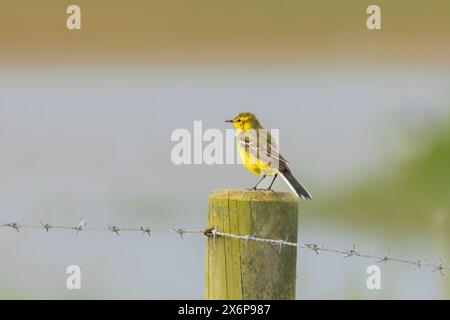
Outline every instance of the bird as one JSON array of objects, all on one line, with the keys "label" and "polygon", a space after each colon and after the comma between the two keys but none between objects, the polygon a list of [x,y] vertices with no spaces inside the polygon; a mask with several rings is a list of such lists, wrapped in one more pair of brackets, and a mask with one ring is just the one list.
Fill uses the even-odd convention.
[{"label": "bird", "polygon": [[257,175],[261,176],[261,178],[254,187],[249,190],[258,190],[258,185],[269,175],[274,177],[266,191],[271,190],[272,186],[279,175],[283,178],[292,191],[300,198],[307,200],[312,200],[311,194],[293,175],[289,167],[288,162],[279,152],[277,147],[269,131],[263,128],[260,123],[255,114],[251,112],[241,112],[235,116],[230,120],[224,122],[232,123],[235,129],[235,133],[237,138],[237,148],[244,166],[251,172]]}]

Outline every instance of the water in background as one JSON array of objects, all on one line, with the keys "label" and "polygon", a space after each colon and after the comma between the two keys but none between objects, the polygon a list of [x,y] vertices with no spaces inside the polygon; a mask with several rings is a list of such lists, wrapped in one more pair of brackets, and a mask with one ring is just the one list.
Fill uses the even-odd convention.
[{"label": "water in background", "polygon": [[[346,67],[317,70],[300,66],[296,69],[256,70],[241,68],[221,70],[191,68],[172,70],[148,67],[142,70],[108,69],[60,69],[6,70],[0,76],[0,223],[16,221],[26,224],[38,224],[40,220],[55,224],[75,224],[83,217],[90,226],[121,225],[152,225],[166,227],[203,228],[206,222],[207,198],[210,191],[222,187],[248,187],[255,182],[255,177],[237,165],[209,166],[174,166],[170,160],[170,133],[177,128],[193,129],[193,120],[203,120],[205,128],[226,128],[224,121],[240,111],[254,111],[266,127],[279,128],[281,149],[292,164],[293,170],[313,192],[316,199],[336,187],[346,187],[362,175],[382,169],[405,146],[397,124],[405,124],[410,127],[431,125],[448,107],[450,73],[439,70],[354,69]],[[185,241],[174,235],[156,234],[149,239],[139,234],[83,233],[76,237],[70,233],[54,230],[47,232],[0,229],[0,298],[202,298],[204,283],[204,237],[185,235]],[[382,291],[368,291],[365,286],[367,261],[305,251],[299,251],[298,298],[442,298],[441,278],[437,273],[416,272],[413,267],[382,265]],[[403,256],[415,259],[437,256],[439,252],[431,252],[434,243],[425,234],[391,234],[370,225],[353,226],[350,220],[331,224],[319,216],[308,216],[314,203],[301,207],[300,241],[316,243],[338,248],[350,248],[353,242],[370,252]],[[82,291],[67,291],[65,268],[71,264],[78,264],[82,269]],[[279,181],[276,189],[287,190]]]}]

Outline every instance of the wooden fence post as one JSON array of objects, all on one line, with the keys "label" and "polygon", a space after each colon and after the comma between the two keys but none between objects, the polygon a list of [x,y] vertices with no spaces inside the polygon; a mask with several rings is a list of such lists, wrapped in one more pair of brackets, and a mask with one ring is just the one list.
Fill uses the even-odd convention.
[{"label": "wooden fence post", "polygon": [[[283,246],[280,252],[278,245],[253,241],[246,242],[239,239],[218,236],[208,237],[206,253],[206,276],[205,299],[295,299],[297,247]],[[254,235],[261,238],[279,239],[297,242],[298,220],[298,199],[291,194],[282,192],[237,190],[224,189],[213,192],[209,198],[208,227],[214,227],[218,231],[239,235]]]}]

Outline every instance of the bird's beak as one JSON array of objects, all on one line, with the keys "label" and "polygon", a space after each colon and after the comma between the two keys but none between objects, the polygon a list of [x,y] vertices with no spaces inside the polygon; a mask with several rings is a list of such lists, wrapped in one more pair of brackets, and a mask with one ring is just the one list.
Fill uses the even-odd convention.
[{"label": "bird's beak", "polygon": [[233,120],[225,120],[225,122],[232,123],[233,123]]}]

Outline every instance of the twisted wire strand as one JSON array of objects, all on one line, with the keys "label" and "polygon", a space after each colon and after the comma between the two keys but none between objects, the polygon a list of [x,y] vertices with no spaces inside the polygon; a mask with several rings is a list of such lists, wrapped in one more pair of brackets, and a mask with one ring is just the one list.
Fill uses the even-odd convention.
[{"label": "twisted wire strand", "polygon": [[315,251],[314,252],[318,255],[322,253],[334,254],[342,256],[345,258],[353,257],[357,257],[374,260],[378,263],[386,263],[390,261],[415,266],[418,271],[424,268],[431,268],[433,272],[438,272],[444,277],[444,270],[450,270],[450,266],[445,265],[440,257],[439,259],[440,263],[436,264],[428,262],[428,259],[416,260],[411,260],[398,257],[390,256],[390,254],[382,256],[365,253],[358,251],[354,243],[351,249],[346,250],[330,248],[312,243],[297,243],[289,241],[287,237],[284,239],[272,239],[256,237],[256,234],[248,235],[238,235],[219,231],[214,228],[200,229],[170,228],[163,228],[152,226],[141,226],[135,227],[117,226],[89,227],[85,220],[80,220],[78,224],[73,226],[67,225],[57,225],[41,222],[37,225],[20,224],[16,222],[0,224],[0,228],[8,228],[16,230],[18,232],[23,229],[43,230],[47,232],[52,229],[70,231],[75,232],[75,235],[87,231],[108,232],[116,234],[118,236],[123,232],[138,232],[149,236],[153,233],[167,233],[178,234],[183,239],[185,234],[191,234],[204,235],[210,238],[215,242],[216,238],[220,237],[240,240],[245,242],[245,246],[250,241],[264,243],[274,245],[278,247],[279,253],[286,246]]}]

